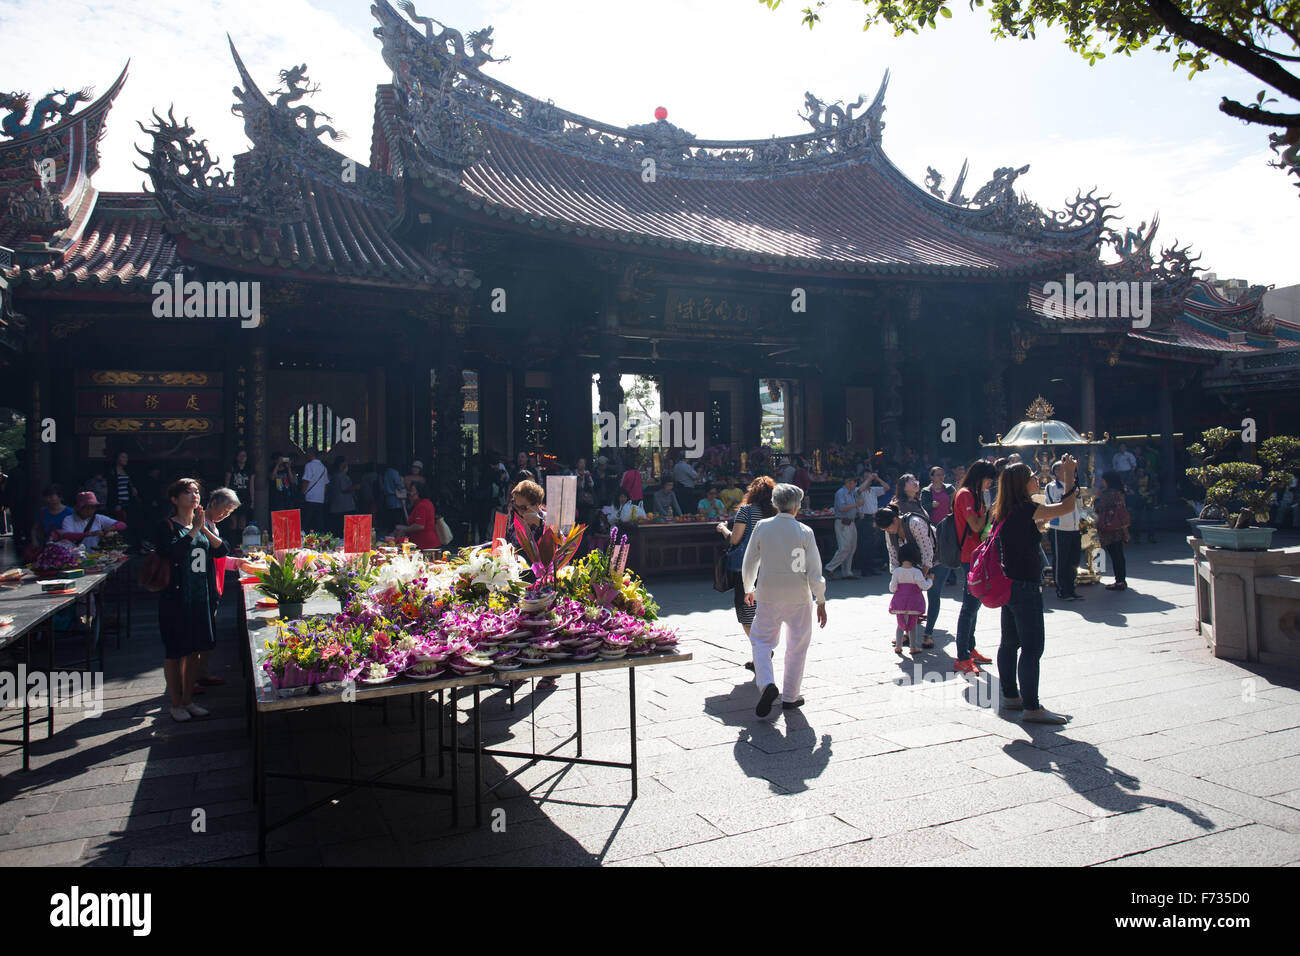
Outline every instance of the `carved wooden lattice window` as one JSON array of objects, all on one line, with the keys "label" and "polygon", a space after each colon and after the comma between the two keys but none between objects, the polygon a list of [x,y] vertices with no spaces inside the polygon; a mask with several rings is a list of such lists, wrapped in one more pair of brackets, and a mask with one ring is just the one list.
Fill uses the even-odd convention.
[{"label": "carved wooden lattice window", "polygon": [[530,396],[525,399],[525,412],[524,435],[525,447],[530,450],[549,450],[551,441],[550,399],[538,396]]},{"label": "carved wooden lattice window", "polygon": [[313,450],[324,455],[340,440],[344,421],[328,406],[322,403],[315,403],[301,406],[289,416],[288,431],[289,440],[302,452]]},{"label": "carved wooden lattice window", "polygon": [[716,391],[710,393],[710,405],[708,442],[710,446],[726,445],[730,443],[731,414],[731,397],[729,393]]}]

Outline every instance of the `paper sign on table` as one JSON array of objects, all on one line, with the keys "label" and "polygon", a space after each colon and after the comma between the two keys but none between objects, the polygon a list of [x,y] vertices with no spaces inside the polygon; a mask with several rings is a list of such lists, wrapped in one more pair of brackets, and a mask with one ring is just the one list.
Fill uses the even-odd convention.
[{"label": "paper sign on table", "polygon": [[344,521],[344,552],[350,554],[364,553],[370,551],[372,515],[367,514],[359,515],[346,515]]},{"label": "paper sign on table", "polygon": [[547,510],[545,522],[547,526],[555,528],[562,533],[566,533],[576,522],[576,506],[577,476],[548,476],[546,480],[546,498]]},{"label": "paper sign on table", "polygon": [[494,516],[491,553],[494,555],[498,554],[506,535],[508,515],[501,513],[496,513]]},{"label": "paper sign on table", "polygon": [[292,549],[301,548],[302,543],[300,511],[296,510],[291,510],[272,512],[273,540],[273,550],[277,552]]}]

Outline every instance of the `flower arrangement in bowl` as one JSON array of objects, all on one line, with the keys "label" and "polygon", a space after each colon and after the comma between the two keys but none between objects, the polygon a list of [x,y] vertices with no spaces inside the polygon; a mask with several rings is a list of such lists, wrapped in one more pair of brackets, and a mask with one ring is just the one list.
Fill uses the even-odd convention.
[{"label": "flower arrangement in bowl", "polygon": [[325,532],[308,532],[302,536],[302,548],[318,552],[329,553],[338,550],[341,546],[340,538]]},{"label": "flower arrangement in bowl", "polygon": [[318,574],[321,587],[338,600],[341,606],[345,607],[360,593],[369,588],[375,579],[376,570],[373,566],[369,552],[357,555],[348,555],[342,558],[330,556],[326,558],[327,564]]},{"label": "flower arrangement in bowl", "polygon": [[57,577],[60,573],[81,567],[85,554],[82,548],[63,542],[49,542],[40,551],[31,566],[36,575],[43,578]]},{"label": "flower arrangement in bowl", "polygon": [[268,557],[266,570],[255,574],[259,581],[256,589],[277,601],[282,618],[301,617],[303,605],[320,588],[320,580],[300,555],[285,554],[284,558]]}]

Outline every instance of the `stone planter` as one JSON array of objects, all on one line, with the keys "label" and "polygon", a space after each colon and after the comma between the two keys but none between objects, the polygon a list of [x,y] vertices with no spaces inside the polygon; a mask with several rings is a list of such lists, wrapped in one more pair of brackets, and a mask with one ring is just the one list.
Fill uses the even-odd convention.
[{"label": "stone planter", "polygon": [[1272,527],[1256,527],[1239,529],[1220,524],[1208,524],[1201,527],[1201,537],[1207,545],[1239,551],[1265,551],[1269,549],[1274,531]]},{"label": "stone planter", "polygon": [[1191,530],[1192,535],[1197,538],[1202,538],[1202,528],[1209,526],[1213,526],[1224,527],[1224,522],[1220,519],[1212,519],[1191,518],[1185,519]]},{"label": "stone planter", "polygon": [[1214,547],[1196,538],[1186,539],[1194,552],[1197,628],[1217,658],[1280,666],[1300,674],[1300,547],[1260,551],[1239,551]]}]

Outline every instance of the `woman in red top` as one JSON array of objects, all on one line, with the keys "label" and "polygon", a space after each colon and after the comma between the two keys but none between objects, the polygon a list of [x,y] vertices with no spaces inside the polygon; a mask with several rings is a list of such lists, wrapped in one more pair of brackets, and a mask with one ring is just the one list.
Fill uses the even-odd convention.
[{"label": "woman in red top", "polygon": [[406,535],[421,551],[439,548],[441,543],[436,528],[436,513],[432,502],[427,496],[427,485],[418,479],[411,482],[408,488],[408,504],[410,511],[407,524],[396,526],[396,532],[401,535]]},{"label": "woman in red top", "polygon": [[992,662],[976,650],[974,635],[980,600],[969,593],[968,582],[970,564],[988,519],[988,514],[984,502],[984,492],[991,487],[997,475],[996,467],[987,461],[979,460],[971,464],[954,499],[953,509],[959,542],[961,546],[961,578],[963,585],[962,604],[957,627],[957,659],[954,665],[955,672],[977,675],[981,673],[977,664]]}]

